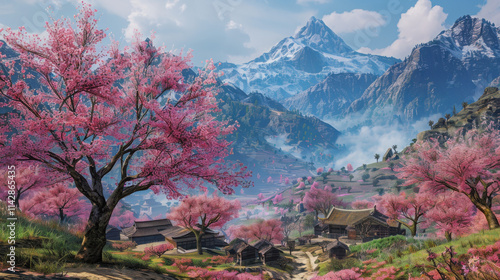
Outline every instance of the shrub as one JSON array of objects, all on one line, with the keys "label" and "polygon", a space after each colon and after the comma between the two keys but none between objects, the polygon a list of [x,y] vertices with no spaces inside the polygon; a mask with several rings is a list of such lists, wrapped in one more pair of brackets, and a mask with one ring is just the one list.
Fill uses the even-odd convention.
[{"label": "shrub", "polygon": [[152,255],[156,255],[157,257],[161,257],[165,252],[174,248],[175,247],[171,244],[169,243],[165,243],[155,246],[153,246],[145,248],[144,252],[145,254],[150,256]]},{"label": "shrub", "polygon": [[111,247],[115,249],[123,252],[123,251],[134,248],[137,246],[136,242],[131,241],[127,241],[125,242],[117,242],[112,244]]}]

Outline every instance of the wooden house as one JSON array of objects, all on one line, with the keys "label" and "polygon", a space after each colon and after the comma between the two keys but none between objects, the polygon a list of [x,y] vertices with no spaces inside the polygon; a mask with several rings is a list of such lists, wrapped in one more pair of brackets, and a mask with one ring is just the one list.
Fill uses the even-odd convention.
[{"label": "wooden house", "polygon": [[[196,237],[194,233],[187,229],[182,227],[174,226],[160,232],[166,241],[167,241],[174,245],[177,249],[189,250],[197,248]],[[214,249],[223,247],[228,245],[224,240],[224,236],[220,235],[216,232],[208,229],[202,236],[201,242],[202,247]]]},{"label": "wooden house", "polygon": [[341,236],[348,236],[349,239],[356,239],[360,238],[364,239],[371,238],[371,239],[384,237],[401,234],[405,234],[405,230],[402,230],[400,222],[393,222],[389,221],[388,217],[380,212],[375,207],[373,208],[357,210],[333,208],[328,214],[326,218],[320,218],[320,223],[324,225],[318,225],[318,232],[320,228],[323,234],[330,238],[337,238]]},{"label": "wooden house", "polygon": [[266,240],[261,240],[256,243],[256,244],[252,245],[258,250],[259,258],[265,266],[266,262],[275,261],[279,259],[280,257],[280,253],[282,253],[282,251],[278,249],[270,242]]},{"label": "wooden house", "polygon": [[143,244],[157,242],[165,241],[165,237],[159,232],[169,228],[173,227],[171,221],[167,219],[158,219],[160,220],[142,221],[135,221],[133,226],[126,228],[122,230],[122,234],[128,237],[130,241],[134,241],[138,244]]},{"label": "wooden house", "polygon": [[226,255],[232,256],[236,258],[236,255],[238,250],[242,244],[247,244],[247,242],[239,238],[235,238],[225,247],[224,248],[225,253],[226,251]]},{"label": "wooden house", "polygon": [[109,240],[120,240],[120,235],[121,231],[117,228],[112,226],[108,226],[106,229],[106,239]]},{"label": "wooden house", "polygon": [[345,258],[348,254],[349,250],[350,252],[348,245],[337,240],[337,241],[332,242],[328,243],[326,247],[326,251],[328,251],[329,255],[330,258],[334,258],[341,259]]},{"label": "wooden house", "polygon": [[245,242],[242,242],[237,245],[235,249],[236,249],[236,262],[240,265],[246,265],[254,263],[258,261],[259,259],[259,254],[257,249],[253,246]]}]

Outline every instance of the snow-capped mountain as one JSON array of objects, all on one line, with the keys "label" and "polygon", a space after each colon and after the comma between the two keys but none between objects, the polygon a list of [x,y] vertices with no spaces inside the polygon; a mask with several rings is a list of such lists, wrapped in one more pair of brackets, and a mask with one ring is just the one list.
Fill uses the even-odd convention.
[{"label": "snow-capped mountain", "polygon": [[386,71],[388,67],[400,61],[398,59],[357,53],[320,20],[313,17],[295,35],[283,39],[268,52],[247,63],[240,65],[226,63],[220,64],[219,69],[225,72],[225,82],[231,82],[246,92],[259,91],[272,98],[282,100],[306,89],[315,84],[321,82],[329,73],[371,73],[380,75]]},{"label": "snow-capped mountain", "polygon": [[333,73],[326,77],[323,81],[311,87],[310,88],[287,99],[283,103],[287,108],[299,110],[302,114],[313,115],[322,119],[328,119],[336,116],[344,111],[355,100],[359,98],[368,87],[378,76],[373,74],[347,73],[341,73],[337,74]]},{"label": "snow-capped mountain", "polygon": [[460,111],[463,102],[472,102],[478,98],[486,87],[496,78],[500,75],[500,29],[493,24],[483,19],[465,16],[458,19],[451,28],[442,32],[432,41],[415,47],[408,58],[392,67],[367,88],[362,97],[352,103],[345,113],[350,114],[364,114],[365,120],[373,120],[373,122],[400,120],[407,123],[438,113],[443,115],[447,113],[452,113],[454,107]]}]

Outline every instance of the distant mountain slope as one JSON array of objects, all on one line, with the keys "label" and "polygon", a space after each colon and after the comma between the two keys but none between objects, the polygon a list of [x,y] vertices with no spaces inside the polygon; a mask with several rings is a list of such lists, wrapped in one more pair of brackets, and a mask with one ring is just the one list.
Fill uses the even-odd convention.
[{"label": "distant mountain slope", "polygon": [[321,81],[330,73],[372,73],[380,75],[385,72],[388,67],[400,61],[398,59],[357,53],[320,20],[313,17],[295,35],[283,39],[268,52],[247,63],[240,65],[228,63],[223,63],[218,67],[225,72],[225,82],[230,82],[247,92],[258,91],[279,101],[298,93]]},{"label": "distant mountain slope", "polygon": [[360,97],[366,89],[378,76],[371,74],[342,73],[336,74],[332,73],[326,77],[323,81],[298,94],[286,99],[283,105],[292,110],[299,110],[301,113],[315,116],[322,119],[333,117],[339,114],[349,107],[352,102]]},{"label": "distant mountain slope", "polygon": [[346,114],[364,114],[365,119],[376,123],[400,119],[405,123],[409,123],[423,117],[438,113],[451,113],[454,106],[459,106],[463,101],[472,102],[491,81],[500,75],[500,29],[484,19],[474,18],[470,16],[465,16],[458,19],[451,28],[442,32],[433,40],[427,43],[416,46],[408,57],[402,62],[391,67],[369,87],[358,100],[354,101],[346,111]]},{"label": "distant mountain slope", "polygon": [[455,115],[448,119],[442,118],[438,120],[431,130],[424,131],[418,134],[417,139],[427,139],[432,138],[445,140],[457,130],[462,128],[467,130],[472,128],[474,126],[480,126],[485,122],[488,126],[491,122],[500,129],[500,90],[496,87],[489,87],[484,90],[483,95],[475,102],[468,105]]}]

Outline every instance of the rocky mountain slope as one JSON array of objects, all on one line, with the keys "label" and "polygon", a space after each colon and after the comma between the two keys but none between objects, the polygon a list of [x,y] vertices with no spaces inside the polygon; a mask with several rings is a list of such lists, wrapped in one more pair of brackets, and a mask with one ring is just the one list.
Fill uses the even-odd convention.
[{"label": "rocky mountain slope", "polygon": [[436,113],[451,113],[454,106],[458,107],[465,101],[470,103],[479,97],[483,89],[500,75],[500,29],[484,19],[474,18],[470,16],[465,16],[458,19],[451,28],[442,32],[433,40],[427,43],[416,46],[404,61],[391,67],[366,90],[361,97],[350,105],[345,114],[363,114],[365,119],[375,122],[400,120],[405,124]]},{"label": "rocky mountain slope", "polygon": [[359,98],[368,87],[378,76],[371,74],[347,73],[342,73],[336,74],[332,73],[326,77],[323,81],[298,94],[286,99],[283,104],[288,108],[292,110],[297,110],[304,114],[313,115],[322,119],[327,119],[336,116],[348,108],[353,101]]},{"label": "rocky mountain slope", "polygon": [[433,125],[431,130],[424,131],[418,134],[417,139],[429,139],[431,138],[445,140],[456,131],[459,129],[470,129],[475,126],[479,126],[492,123],[498,128],[500,129],[500,90],[496,87],[489,87],[484,90],[483,95],[475,102],[468,105],[455,115],[450,117],[449,119],[441,118]]},{"label": "rocky mountain slope", "polygon": [[258,91],[279,101],[305,90],[311,86],[322,81],[329,73],[372,73],[380,75],[385,72],[388,67],[400,61],[398,59],[357,53],[320,20],[313,17],[295,35],[283,39],[268,52],[247,63],[240,65],[228,63],[223,63],[218,67],[225,72],[225,82],[233,83],[245,92]]}]

